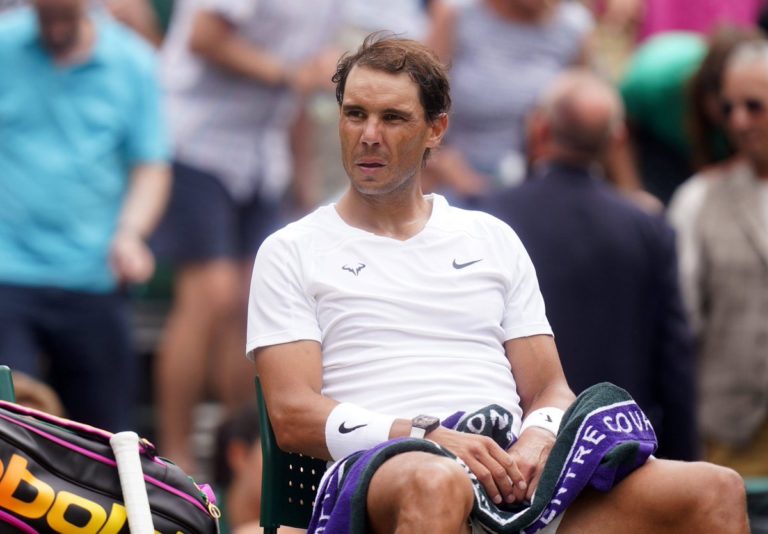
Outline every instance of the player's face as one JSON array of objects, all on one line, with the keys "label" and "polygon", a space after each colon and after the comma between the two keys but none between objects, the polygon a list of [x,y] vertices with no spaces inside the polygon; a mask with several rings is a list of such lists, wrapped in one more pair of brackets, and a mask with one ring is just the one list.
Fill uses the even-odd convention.
[{"label": "player's face", "polygon": [[754,161],[768,161],[768,67],[761,62],[733,66],[726,73],[724,80],[721,109],[724,120],[731,137],[738,150],[748,158]]},{"label": "player's face", "polygon": [[77,45],[80,35],[85,6],[83,0],[35,0],[35,7],[39,22],[41,38],[45,47],[54,55],[64,54],[72,49]]},{"label": "player's face", "polygon": [[421,170],[425,151],[438,145],[447,125],[447,117],[427,123],[416,83],[405,73],[396,74],[355,66],[349,73],[340,112],[339,131],[341,142],[343,165],[355,190],[364,195],[382,195],[394,192],[417,182]]}]

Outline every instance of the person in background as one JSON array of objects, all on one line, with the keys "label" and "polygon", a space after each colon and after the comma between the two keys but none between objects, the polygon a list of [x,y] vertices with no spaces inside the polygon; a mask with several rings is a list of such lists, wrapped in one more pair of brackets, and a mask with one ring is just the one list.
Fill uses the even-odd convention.
[{"label": "person in background", "polygon": [[722,59],[732,47],[741,42],[759,37],[757,30],[726,26],[716,30],[709,36],[691,32],[672,32],[658,35],[644,42],[635,52],[619,85],[627,111],[631,140],[629,150],[614,153],[613,160],[626,168],[636,165],[640,178],[651,194],[667,205],[675,189],[696,170],[711,162],[728,156],[730,152],[722,135],[717,100],[719,72],[722,68]]},{"label": "person in background", "polygon": [[43,378],[56,389],[70,418],[114,431],[132,428],[137,368],[123,287],[145,281],[153,274],[154,258],[145,241],[163,212],[170,186],[168,153],[152,49],[134,34],[105,16],[87,11],[87,0],[35,0],[31,6],[19,9],[0,19],[0,65],[13,76],[0,76],[0,336],[0,353],[12,370]]},{"label": "person in background", "polygon": [[707,37],[707,52],[697,69],[688,81],[686,89],[688,105],[686,106],[685,129],[690,141],[691,155],[690,160],[694,169],[699,171],[733,157],[735,150],[725,132],[724,118],[721,112],[720,102],[722,86],[722,76],[726,61],[733,49],[745,42],[764,39],[764,33],[756,28],[743,28],[732,26],[723,26],[714,31]]},{"label": "person in background", "polygon": [[669,216],[678,233],[681,281],[688,311],[697,337],[698,357],[699,420],[705,458],[734,469],[744,476],[768,476],[768,297],[768,143],[768,41],[763,40],[739,44],[726,60],[719,99],[721,116],[737,154],[734,158],[710,167],[693,176],[676,191],[669,209]]},{"label": "person in background", "polygon": [[[153,45],[158,46],[162,40],[162,36],[154,10],[149,0],[89,0],[89,6],[98,9],[104,9],[118,20],[135,31]],[[8,12],[16,8],[29,5],[32,0],[0,0],[0,15],[4,12]]]},{"label": "person in background", "polygon": [[[222,534],[257,534],[262,532],[259,522],[260,518],[262,471],[262,452],[260,442],[260,430],[258,420],[258,412],[255,402],[242,407],[223,421],[219,426],[216,433],[213,462],[213,480],[216,486],[222,511]],[[281,527],[278,532],[282,534],[301,533],[305,531],[288,527]]]},{"label": "person in background", "polygon": [[59,397],[53,389],[45,383],[22,372],[17,371],[13,373],[13,383],[16,401],[15,402],[20,405],[38,410],[59,417],[66,417],[66,413]]},{"label": "person in background", "polygon": [[467,198],[521,181],[525,173],[524,156],[524,136],[525,118],[541,92],[561,70],[573,65],[589,63],[589,38],[593,24],[590,13],[578,2],[554,0],[482,0],[457,6],[445,0],[434,0],[430,6],[432,27],[427,41],[450,66],[454,105],[451,128],[447,135],[445,145],[430,162],[428,177],[433,183],[424,184],[428,190],[445,191],[459,198]]},{"label": "person in background", "polygon": [[[317,0],[309,6],[304,0],[191,0],[178,3],[162,52],[164,84],[174,152],[174,185],[168,210],[152,242],[159,256],[174,269],[174,297],[156,359],[156,391],[159,439],[166,454],[187,471],[196,473],[196,461],[189,444],[193,408],[203,397],[207,374],[212,376],[213,395],[230,412],[254,396],[251,374],[241,355],[244,335],[248,276],[253,257],[263,238],[278,225],[283,199],[293,177],[293,158],[290,132],[301,106],[300,94],[325,81],[323,62],[315,56],[333,35],[336,0]],[[214,356],[211,373],[207,372],[210,355]]]},{"label": "person in background", "polygon": [[656,36],[646,41],[635,50],[618,85],[626,110],[628,126],[632,145],[622,155],[629,161],[628,165],[636,167],[639,179],[648,189],[650,193],[666,205],[676,187],[691,173],[690,138],[685,126],[689,101],[685,90],[708,50],[704,36],[691,32],[674,32]]},{"label": "person in background", "polygon": [[508,223],[521,239],[534,264],[565,373],[573,390],[578,393],[597,382],[608,381],[628,390],[651,419],[660,441],[657,456],[690,461],[698,458],[695,413],[695,371],[692,340],[678,286],[675,244],[671,228],[659,217],[650,216],[623,196],[603,179],[600,162],[626,134],[620,97],[610,84],[584,70],[573,70],[561,75],[531,118],[527,146],[538,155],[529,178],[521,185],[493,195],[477,205]]}]

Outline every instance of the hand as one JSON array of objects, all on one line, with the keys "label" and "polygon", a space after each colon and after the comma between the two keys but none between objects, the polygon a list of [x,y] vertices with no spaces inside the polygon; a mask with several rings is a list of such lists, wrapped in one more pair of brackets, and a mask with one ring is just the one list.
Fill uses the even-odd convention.
[{"label": "hand", "polygon": [[441,427],[429,433],[427,437],[450,451],[462,459],[469,469],[473,472],[485,489],[491,500],[498,505],[504,502],[511,503],[519,500],[523,500],[526,494],[527,484],[524,476],[518,468],[513,457],[505,451],[489,437],[469,433],[459,432]]},{"label": "hand", "polygon": [[129,230],[118,230],[113,239],[110,254],[110,265],[117,280],[121,283],[141,283],[147,281],[154,272],[155,265],[154,256],[140,235],[136,232]]},{"label": "hand", "polygon": [[317,91],[332,91],[335,87],[331,80],[335,72],[337,62],[343,52],[337,48],[333,47],[324,50],[305,63],[286,73],[286,76],[288,85],[301,94],[307,94]]},{"label": "hand", "polygon": [[643,0],[608,0],[605,4],[604,11],[600,21],[609,26],[624,30],[635,27],[641,22],[645,12],[645,6]]},{"label": "hand", "polygon": [[527,486],[524,497],[525,500],[530,501],[539,482],[545,464],[555,442],[555,436],[547,430],[536,427],[529,427],[507,451],[512,460],[522,474]]},{"label": "hand", "polygon": [[487,192],[492,182],[491,178],[474,170],[463,156],[457,149],[447,146],[439,149],[434,156],[428,159],[426,169],[427,179],[431,182],[427,190],[438,190],[447,188],[461,196],[478,196]]}]

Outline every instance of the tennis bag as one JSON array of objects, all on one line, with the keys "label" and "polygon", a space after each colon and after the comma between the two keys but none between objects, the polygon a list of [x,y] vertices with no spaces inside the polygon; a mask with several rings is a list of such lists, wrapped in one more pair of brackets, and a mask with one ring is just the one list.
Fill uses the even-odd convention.
[{"label": "tennis bag", "polygon": [[[110,445],[112,433],[0,400],[0,532],[44,533],[127,534],[129,530],[115,458]],[[157,456],[155,447],[143,438],[139,446],[139,454],[155,531],[161,534],[205,534],[218,532],[218,511],[213,493],[207,485],[198,485],[177,466]]]}]

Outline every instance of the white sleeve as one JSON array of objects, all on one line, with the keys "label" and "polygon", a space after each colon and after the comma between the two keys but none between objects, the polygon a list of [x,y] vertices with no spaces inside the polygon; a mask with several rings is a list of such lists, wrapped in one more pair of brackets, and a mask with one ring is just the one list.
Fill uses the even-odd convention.
[{"label": "white sleeve", "polygon": [[274,235],[264,241],[258,252],[254,265],[249,296],[246,347],[246,354],[252,359],[252,352],[255,348],[301,340],[312,340],[321,341],[321,332],[317,321],[314,298],[307,294],[304,282],[302,262],[297,251],[300,246]]},{"label": "white sleeve", "polygon": [[507,298],[505,314],[502,320],[502,325],[507,340],[539,334],[552,335],[552,330],[546,317],[544,300],[540,291],[533,263],[519,238],[508,226],[503,248],[507,257],[505,264],[510,266],[510,283]]}]

